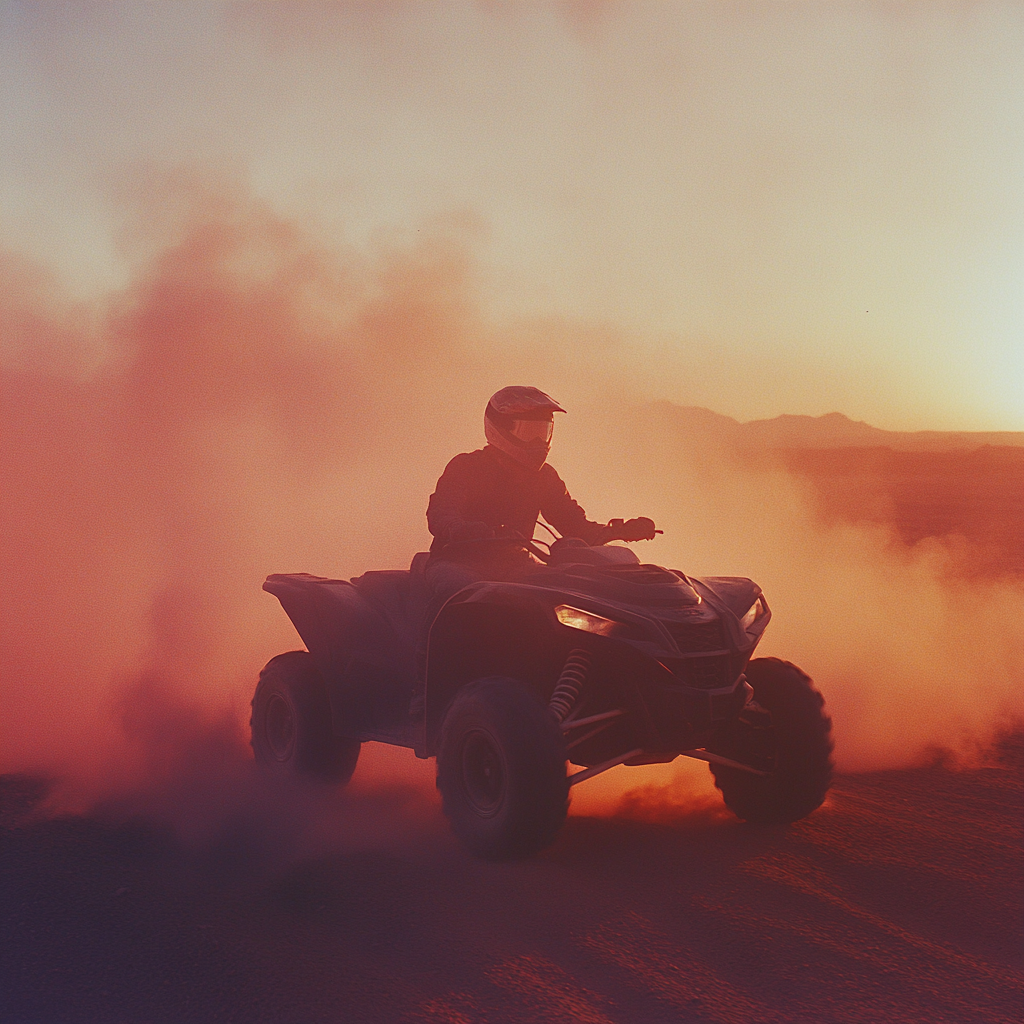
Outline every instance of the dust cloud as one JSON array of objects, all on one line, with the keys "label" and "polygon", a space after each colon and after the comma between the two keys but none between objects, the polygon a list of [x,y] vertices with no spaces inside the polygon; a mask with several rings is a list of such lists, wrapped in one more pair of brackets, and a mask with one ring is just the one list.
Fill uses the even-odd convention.
[{"label": "dust cloud", "polygon": [[69,774],[86,786],[122,788],[143,771],[141,746],[124,738],[118,701],[138,680],[155,680],[183,701],[216,718],[228,706],[241,719],[258,668],[273,654],[299,645],[287,618],[259,586],[269,571],[300,571],[346,577],[373,565],[403,566],[426,541],[423,502],[454,438],[470,440],[451,381],[472,399],[490,383],[468,355],[473,324],[468,263],[457,220],[429,226],[429,239],[358,256],[325,248],[230,184],[182,175],[156,182],[126,228],[126,245],[138,258],[134,282],[77,325],[42,287],[10,297],[2,314],[16,340],[3,365],[4,587],[4,766]]},{"label": "dust cloud", "polygon": [[971,574],[971,548],[962,537],[928,538],[911,547],[901,542],[895,527],[864,523],[823,523],[810,486],[768,459],[753,467],[726,446],[681,433],[671,406],[648,406],[632,413],[629,438],[643,437],[643,456],[616,431],[586,449],[579,472],[584,479],[600,479],[600,501],[632,501],[666,526],[666,535],[648,546],[643,558],[683,568],[692,575],[747,575],[762,585],[774,617],[757,653],[792,660],[813,676],[826,698],[836,729],[838,765],[851,771],[913,763],[927,747],[941,746],[965,752],[988,740],[993,729],[1024,718],[1021,684],[1024,678],[1020,567],[1006,566],[1006,573],[983,579]]},{"label": "dust cloud", "polygon": [[[41,772],[64,780],[62,807],[102,805],[126,813],[148,808],[188,839],[223,842],[265,820],[268,808],[319,822],[302,843],[330,842],[370,814],[360,799],[396,808],[391,822],[435,813],[430,768],[401,753],[368,749],[356,777],[347,827],[320,795],[282,794],[258,811],[246,734],[249,698],[262,663],[300,644],[282,610],[259,587],[269,572],[304,571],[343,578],[371,568],[403,567],[426,543],[425,502],[448,457],[481,444],[481,409],[490,391],[513,381],[536,383],[569,405],[570,415],[560,420],[552,460],[593,518],[650,514],[666,534],[640,550],[641,558],[702,575],[749,575],[763,586],[775,616],[760,652],[794,660],[817,680],[834,719],[839,767],[865,769],[909,764],[934,745],[969,751],[1007,721],[1023,716],[1021,591],[1015,579],[962,579],[955,570],[963,548],[937,538],[910,548],[880,527],[820,525],[805,486],[775,466],[745,467],[727,450],[685,434],[667,407],[648,403],[640,385],[602,370],[601,347],[569,325],[532,325],[523,343],[509,327],[485,323],[474,295],[474,218],[457,215],[357,249],[326,244],[312,226],[285,218],[235,182],[183,173],[148,182],[125,215],[123,244],[135,267],[129,287],[91,306],[69,303],[47,273],[10,255],[0,318],[4,326],[2,434],[3,536],[1,771]],[[617,807],[624,788],[671,784],[657,799],[704,801],[710,785],[675,767],[616,771],[578,794],[577,810]]]}]

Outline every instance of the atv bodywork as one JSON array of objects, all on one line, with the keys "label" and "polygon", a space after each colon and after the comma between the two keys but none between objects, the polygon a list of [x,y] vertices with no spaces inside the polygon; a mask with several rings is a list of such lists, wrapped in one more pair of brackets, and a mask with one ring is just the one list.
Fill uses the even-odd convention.
[{"label": "atv bodywork", "polygon": [[[693,576],[641,562],[630,550],[619,546],[589,547],[577,541],[557,541],[543,564],[519,582],[483,582],[470,584],[445,603],[430,629],[426,664],[425,715],[412,721],[408,708],[416,680],[416,651],[429,595],[424,572],[428,555],[416,554],[409,571],[369,572],[348,582],[298,574],[269,576],[263,588],[277,597],[297,629],[323,682],[333,735],[345,743],[376,741],[410,747],[422,758],[440,754],[439,781],[446,742],[445,723],[468,689],[486,683],[521,689],[556,722],[563,745],[555,754],[582,769],[567,776],[566,788],[616,765],[667,762],[684,753],[711,762],[728,803],[730,795],[718,774],[745,776],[744,785],[777,790],[786,759],[773,718],[790,713],[759,704],[744,672],[772,614],[759,587],[747,578]],[[761,817],[794,820],[816,807],[824,797],[831,768],[828,718],[818,713],[814,765],[795,768],[816,777],[809,795]],[[783,682],[783,689],[802,688],[820,699],[807,683]],[[499,768],[483,766],[484,783]],[[486,800],[477,807],[482,822]]]}]

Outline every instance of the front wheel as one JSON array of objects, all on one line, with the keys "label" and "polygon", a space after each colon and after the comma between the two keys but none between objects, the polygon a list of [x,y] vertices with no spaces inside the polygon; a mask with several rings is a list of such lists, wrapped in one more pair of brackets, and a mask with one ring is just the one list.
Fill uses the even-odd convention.
[{"label": "front wheel", "polygon": [[565,820],[569,798],[565,747],[558,724],[550,712],[523,684],[511,679],[496,677],[479,680],[466,686],[454,700],[443,721],[437,761],[437,785],[443,799],[444,810],[456,835],[474,853],[486,859],[503,860],[528,857],[551,844]]},{"label": "front wheel", "polygon": [[333,735],[330,707],[325,684],[310,653],[306,651],[293,651],[275,657],[263,668],[251,705],[251,743],[257,764],[276,775],[310,778],[337,785],[345,785],[354,773],[360,750],[360,741]]},{"label": "front wheel", "polygon": [[824,710],[824,700],[809,677],[796,666],[776,658],[752,659],[745,672],[756,702],[770,713],[770,724],[738,719],[721,727],[708,750],[768,772],[757,776],[734,768],[711,764],[714,779],[728,807],[741,819],[755,823],[788,823],[801,819],[821,805],[829,789],[833,767],[832,758],[831,720]]}]

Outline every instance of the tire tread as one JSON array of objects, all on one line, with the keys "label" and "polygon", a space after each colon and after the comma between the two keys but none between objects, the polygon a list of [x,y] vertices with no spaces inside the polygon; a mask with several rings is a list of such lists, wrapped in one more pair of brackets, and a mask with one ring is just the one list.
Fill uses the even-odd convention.
[{"label": "tire tread", "polygon": [[[528,857],[550,845],[566,819],[569,792],[564,741],[557,723],[546,706],[519,681],[503,677],[486,677],[470,683],[457,694],[442,723],[437,764],[437,786],[441,793],[444,811],[456,835],[473,852],[484,859],[507,860]],[[456,765],[459,735],[471,727],[486,727],[499,737],[509,768],[507,806],[496,819],[478,819],[462,796],[461,765]]]},{"label": "tire tread", "polygon": [[[754,691],[754,699],[773,714],[774,728],[778,729],[777,770],[770,776],[757,776],[723,766],[711,765],[714,780],[728,807],[741,819],[759,824],[788,823],[804,818],[822,804],[829,790],[833,770],[831,720],[824,710],[824,699],[809,676],[792,663],[776,658],[753,659],[747,667],[747,678]],[[744,762],[744,724],[733,722],[714,745],[714,750]]]},{"label": "tire tread", "polygon": [[[302,776],[335,785],[345,785],[355,770],[361,746],[358,740],[335,736],[333,732],[330,706],[325,684],[309,651],[290,651],[275,657],[262,669],[251,704],[250,741],[257,763],[268,770]],[[271,757],[261,741],[260,718],[272,692],[279,692],[289,700],[295,710],[297,734],[295,755],[290,762],[280,763]]]}]

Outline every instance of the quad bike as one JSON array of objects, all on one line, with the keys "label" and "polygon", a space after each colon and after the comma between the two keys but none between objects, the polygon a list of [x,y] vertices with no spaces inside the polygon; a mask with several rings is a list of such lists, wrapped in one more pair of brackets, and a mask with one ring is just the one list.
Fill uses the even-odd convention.
[{"label": "quad bike", "polygon": [[831,781],[831,723],[810,678],[790,663],[773,658],[750,659],[772,615],[759,586],[744,577],[696,577],[641,562],[628,548],[558,538],[551,545],[507,537],[449,545],[448,557],[482,544],[526,548],[537,561],[531,574],[516,582],[481,582],[468,585],[445,603],[428,632],[423,716],[413,719],[409,703],[417,678],[417,649],[429,596],[424,571],[429,555],[416,554],[409,571],[376,571],[345,582],[302,574],[270,575],[263,588],[278,598],[308,649],[280,654],[264,667],[252,703],[251,733],[256,762],[273,772],[302,775],[340,786],[352,776],[363,741],[409,746],[420,758],[437,757],[437,782],[452,829],[472,852],[489,859],[526,857],[548,846],[565,820],[570,788],[616,766],[664,763],[683,755],[707,761],[727,805],[742,819],[758,823],[788,823],[806,816],[823,802]]}]

